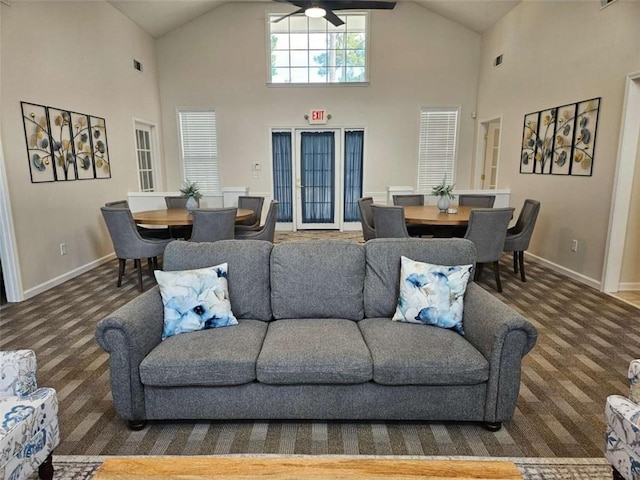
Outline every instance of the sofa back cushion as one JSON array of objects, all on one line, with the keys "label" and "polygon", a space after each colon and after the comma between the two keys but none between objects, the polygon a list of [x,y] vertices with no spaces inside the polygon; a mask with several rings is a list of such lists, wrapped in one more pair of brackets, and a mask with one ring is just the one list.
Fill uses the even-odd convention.
[{"label": "sofa back cushion", "polygon": [[174,241],[168,244],[165,250],[163,258],[163,270],[168,271],[187,270],[198,269],[223,263],[228,263],[228,271],[227,280],[232,311],[237,319],[250,319],[267,321],[272,318],[271,305],[271,293],[269,267],[270,257],[273,244],[267,241],[249,240],[221,240],[223,241],[201,243],[180,241]]},{"label": "sofa back cushion", "polygon": [[400,278],[401,255],[407,257],[415,261],[448,266],[474,264],[475,260],[475,247],[471,241],[457,238],[449,239],[427,239],[412,238],[408,239],[376,239],[368,241],[364,246],[366,257],[366,271],[364,293],[365,316],[369,318],[386,317],[393,317],[398,301]]},{"label": "sofa back cushion", "polygon": [[354,242],[335,240],[317,240],[319,241],[287,242],[273,246],[271,258],[271,301],[274,319],[297,318],[340,318],[360,321],[364,315],[364,300],[363,293],[365,266],[365,258],[363,246]]}]

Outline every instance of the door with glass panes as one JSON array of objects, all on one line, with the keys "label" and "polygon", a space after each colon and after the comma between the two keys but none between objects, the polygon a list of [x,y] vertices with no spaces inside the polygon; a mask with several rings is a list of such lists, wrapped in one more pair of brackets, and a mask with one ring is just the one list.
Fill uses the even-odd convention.
[{"label": "door with glass panes", "polygon": [[339,229],[339,208],[341,196],[341,177],[338,173],[342,158],[336,153],[340,151],[340,137],[337,130],[298,130],[296,134],[296,174],[295,178],[296,196],[296,223],[298,229]]}]

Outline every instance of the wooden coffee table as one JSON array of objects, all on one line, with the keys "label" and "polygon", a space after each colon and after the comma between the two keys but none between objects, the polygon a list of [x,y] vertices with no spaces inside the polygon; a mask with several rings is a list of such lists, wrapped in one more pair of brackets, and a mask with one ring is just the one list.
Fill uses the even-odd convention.
[{"label": "wooden coffee table", "polygon": [[443,480],[449,479],[522,480],[522,477],[514,463],[502,461],[482,461],[372,458],[336,457],[243,457],[185,457],[181,456],[165,457],[119,457],[107,458],[94,477],[95,480],[189,479],[246,480],[255,479],[300,480],[367,480],[371,479],[402,480],[420,479]]}]

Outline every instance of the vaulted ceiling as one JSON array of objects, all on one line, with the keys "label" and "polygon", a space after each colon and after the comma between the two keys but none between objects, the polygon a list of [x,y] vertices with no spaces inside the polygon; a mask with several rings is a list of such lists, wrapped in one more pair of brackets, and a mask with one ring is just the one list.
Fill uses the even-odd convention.
[{"label": "vaulted ceiling", "polygon": [[[225,3],[232,2],[241,2],[247,0],[109,0],[111,4],[129,18],[153,36],[157,38],[172,30]],[[398,0],[402,1],[413,1],[427,9],[465,26],[470,29],[479,33],[483,33],[518,4],[522,0]],[[283,4],[283,9],[289,8]]]}]

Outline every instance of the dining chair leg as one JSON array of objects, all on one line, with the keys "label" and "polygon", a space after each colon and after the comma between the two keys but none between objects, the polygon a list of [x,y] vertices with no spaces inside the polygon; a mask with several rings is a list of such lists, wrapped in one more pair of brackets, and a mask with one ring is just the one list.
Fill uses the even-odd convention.
[{"label": "dining chair leg", "polygon": [[156,256],[157,257],[153,257],[153,266],[154,270],[158,270],[159,269],[158,264],[158,257]]},{"label": "dining chair leg", "polygon": [[500,294],[502,292],[502,288],[500,276],[499,271],[499,263],[500,262],[497,261],[493,262],[493,264],[494,274],[498,293],[499,292]]},{"label": "dining chair leg", "polygon": [[154,274],[153,269],[154,271],[153,264],[153,260],[150,256],[148,259],[147,257],[148,270],[149,276],[152,278],[154,278]]},{"label": "dining chair leg", "polygon": [[142,266],[140,258],[136,261],[137,265],[138,285],[138,290],[143,293],[143,289],[142,270]]},{"label": "dining chair leg", "polygon": [[525,272],[524,263],[524,251],[519,251],[518,254],[520,272],[521,276],[521,281],[526,282]]},{"label": "dining chair leg", "polygon": [[118,274],[117,287],[121,287],[123,277],[125,272],[126,260],[120,258],[119,261]]},{"label": "dining chair leg", "polygon": [[477,263],[474,275],[474,280],[476,281],[480,279],[481,275],[483,270],[484,264],[480,263]]},{"label": "dining chair leg", "polygon": [[517,251],[513,251],[513,267],[514,273],[518,273],[519,269],[518,268],[518,253]]}]

